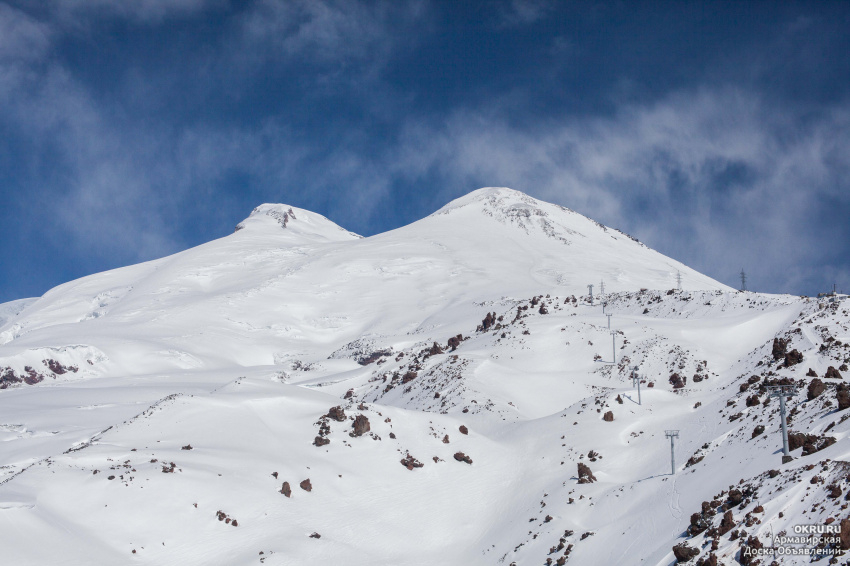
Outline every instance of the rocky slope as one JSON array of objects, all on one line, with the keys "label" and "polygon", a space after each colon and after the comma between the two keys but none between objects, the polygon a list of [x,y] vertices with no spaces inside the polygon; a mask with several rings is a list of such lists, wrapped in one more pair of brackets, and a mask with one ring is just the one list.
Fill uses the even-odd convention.
[{"label": "rocky slope", "polygon": [[[10,312],[0,331],[0,539],[12,563],[301,564],[670,564],[681,558],[711,564],[753,563],[744,549],[771,546],[774,536],[807,524],[846,526],[846,538],[822,544],[839,553],[850,546],[847,467],[850,394],[845,386],[850,360],[848,303],[844,297],[815,299],[737,292],[575,212],[505,189],[481,189],[406,227],[364,239],[313,213],[284,205],[260,205],[230,236],[173,256],[69,282]],[[797,386],[788,403],[794,460],[782,464],[777,399],[767,394],[773,383]],[[761,563],[808,564],[811,555],[760,557]],[[664,430],[678,430],[675,476],[670,474],[670,445]],[[636,370],[641,382],[640,399],[631,377]]]}]

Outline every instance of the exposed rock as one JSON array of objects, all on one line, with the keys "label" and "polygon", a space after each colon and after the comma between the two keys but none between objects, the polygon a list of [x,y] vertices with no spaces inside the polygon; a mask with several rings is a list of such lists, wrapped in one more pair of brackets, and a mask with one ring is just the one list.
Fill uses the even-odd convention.
[{"label": "exposed rock", "polygon": [[754,438],[762,434],[765,430],[765,426],[763,425],[757,425],[754,429],[752,433],[751,438]]},{"label": "exposed rock", "polygon": [[825,374],[825,378],[830,379],[837,379],[841,380],[843,378],[839,371],[833,366],[829,366]]},{"label": "exposed rock", "polygon": [[280,492],[288,498],[291,496],[291,487],[289,483],[290,482],[283,482]]},{"label": "exposed rock", "polygon": [[340,422],[346,421],[346,416],[344,410],[341,406],[336,406],[329,409],[329,410],[326,416],[331,419]]},{"label": "exposed rock", "polygon": [[44,380],[44,375],[37,372],[30,366],[25,366],[24,371],[25,369],[26,374],[23,378],[23,381],[29,385],[34,385]]},{"label": "exposed rock", "polygon": [[615,400],[620,404],[623,404],[624,402],[619,393]]},{"label": "exposed rock", "polygon": [[838,410],[844,410],[850,407],[850,389],[845,385],[842,387],[837,388],[837,396]]},{"label": "exposed rock", "polygon": [[471,458],[463,453],[464,452],[458,452],[453,455],[455,460],[460,462],[464,462],[468,464],[472,464],[473,462]]},{"label": "exposed rock", "polygon": [[796,450],[798,448],[802,447],[806,439],[806,435],[802,433],[798,433],[790,432],[788,435],[788,446],[790,451]]},{"label": "exposed rock", "polygon": [[809,383],[807,393],[807,399],[811,401],[823,393],[825,389],[825,385],[823,381],[817,378],[815,378]]},{"label": "exposed rock", "polygon": [[603,420],[607,422],[611,422],[614,420],[614,416],[612,411],[607,411],[603,416]]},{"label": "exposed rock", "polygon": [[750,407],[757,406],[761,403],[757,394],[753,394],[748,397],[747,398],[745,403],[747,407]]},{"label": "exposed rock", "polygon": [[774,338],[772,350],[772,355],[775,360],[779,360],[785,357],[788,341],[780,338]]},{"label": "exposed rock", "polygon": [[496,322],[496,317],[495,313],[489,313],[489,311],[484,319],[483,318],[482,324],[477,327],[477,331],[481,332],[489,330]]},{"label": "exposed rock", "polygon": [[669,382],[673,387],[675,389],[683,388],[686,385],[683,379],[678,373],[674,373],[669,377]]},{"label": "exposed rock", "polygon": [[425,465],[419,461],[414,457],[408,453],[405,458],[401,459],[400,463],[404,466],[409,470],[413,470],[415,468],[420,468]]},{"label": "exposed rock", "polygon": [[464,425],[460,425],[459,428],[459,432],[465,435],[469,434],[468,433],[468,430],[466,426]]},{"label": "exposed rock", "polygon": [[318,447],[324,446],[330,444],[330,440],[321,436],[316,436],[314,440],[313,445],[317,446]]},{"label": "exposed rock", "polygon": [[759,549],[763,548],[763,543],[755,536],[751,536],[747,538],[746,542],[742,544],[742,549],[740,553],[741,557],[741,563],[745,566],[752,564],[756,564],[760,563],[756,558],[754,561],[755,554],[751,554],[745,553],[744,549],[748,548],[755,549]]},{"label": "exposed rock", "polygon": [[806,374],[807,377],[818,377],[818,374],[811,368],[809,368]]},{"label": "exposed rock", "polygon": [[310,492],[312,491],[312,487],[310,479],[309,478],[304,480],[298,485],[305,491]]},{"label": "exposed rock", "polygon": [[463,339],[462,333],[457,335],[457,336],[449,338],[448,343],[448,347],[452,350],[450,351],[455,351],[460,344]]},{"label": "exposed rock", "polygon": [[708,528],[708,523],[703,517],[702,513],[693,513],[690,518],[690,525],[688,529],[688,534],[691,536],[695,536]]},{"label": "exposed rock", "polygon": [[803,359],[803,354],[795,349],[785,355],[784,366],[786,367],[790,367],[797,364],[802,363]]},{"label": "exposed rock", "polygon": [[379,360],[380,358],[385,357],[392,355],[392,350],[379,350],[368,355],[358,360],[358,364],[365,366],[375,362]]},{"label": "exposed rock", "polygon": [[46,359],[41,362],[51,370],[55,374],[60,375],[64,374],[68,372],[77,372],[79,367],[73,366],[65,366],[55,360],[51,359]]},{"label": "exposed rock", "polygon": [[720,525],[718,529],[718,534],[721,536],[725,535],[728,532],[735,526],[735,522],[731,511],[726,511],[721,521]]},{"label": "exposed rock", "polygon": [[319,533],[315,532],[309,535],[310,538],[319,539],[321,538],[321,535]]},{"label": "exposed rock", "polygon": [[788,433],[789,452],[801,447],[803,448],[802,455],[805,456],[812,454],[830,446],[837,441],[834,437],[825,436],[809,435],[802,433],[792,433]]},{"label": "exposed rock", "polygon": [[428,351],[428,354],[432,356],[435,355],[441,354],[444,352],[441,346],[436,342],[434,342],[432,346]]},{"label": "exposed rock", "polygon": [[737,506],[742,502],[744,497],[742,491],[735,489],[729,490],[728,498],[728,502],[729,506]]},{"label": "exposed rock", "polygon": [[580,462],[577,464],[578,472],[578,484],[584,484],[591,483],[597,481],[591,470],[586,464]]},{"label": "exposed rock", "polygon": [[446,433],[443,438],[442,441],[444,444],[448,444],[450,442],[449,437]]},{"label": "exposed rock", "polygon": [[673,552],[677,562],[686,562],[690,560],[699,554],[699,550],[691,547],[687,545],[687,543],[683,542],[673,547]]},{"label": "exposed rock", "polygon": [[414,379],[418,376],[417,372],[413,371],[408,371],[403,375],[402,380],[402,384],[406,384]]},{"label": "exposed rock", "polygon": [[186,445],[181,447],[181,450],[192,450],[193,448],[190,443]]},{"label": "exposed rock", "polygon": [[357,415],[353,423],[353,432],[349,435],[356,437],[362,436],[365,433],[370,431],[370,424],[368,418],[361,414]]}]

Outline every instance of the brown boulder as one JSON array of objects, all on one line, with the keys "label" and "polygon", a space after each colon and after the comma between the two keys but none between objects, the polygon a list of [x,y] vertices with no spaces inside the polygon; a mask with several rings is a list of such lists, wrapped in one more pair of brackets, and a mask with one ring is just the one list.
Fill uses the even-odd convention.
[{"label": "brown boulder", "polygon": [[795,349],[785,355],[784,366],[786,367],[790,367],[797,364],[802,363],[803,359],[803,354]]},{"label": "brown boulder", "polygon": [[455,460],[460,462],[464,462],[468,464],[472,464],[473,462],[471,458],[463,453],[464,452],[458,452],[453,455]]},{"label": "brown boulder", "polygon": [[744,497],[742,491],[735,489],[729,490],[728,499],[728,503],[730,506],[734,506],[738,505],[742,502]]},{"label": "brown boulder", "polygon": [[330,440],[321,436],[316,436],[314,440],[313,445],[317,446],[318,447],[324,446],[330,443]]},{"label": "brown boulder", "polygon": [[612,411],[607,411],[603,416],[603,421],[610,422],[614,421],[614,416]]},{"label": "brown boulder", "polygon": [[838,410],[844,410],[850,407],[850,389],[846,385],[843,387],[839,387],[837,390],[837,396]]},{"label": "brown boulder", "polygon": [[283,482],[282,487],[280,491],[282,494],[289,498],[291,495],[291,488],[289,482]]},{"label": "brown boulder", "polygon": [[331,407],[327,414],[327,417],[336,421],[341,422],[345,421],[346,417],[344,410],[341,406]]},{"label": "brown boulder", "polygon": [[839,371],[833,366],[829,366],[825,374],[825,378],[830,379],[837,379],[842,380],[843,378]]},{"label": "brown boulder", "polygon": [[774,338],[772,350],[772,357],[776,360],[784,359],[786,352],[788,342],[786,340],[779,338]]},{"label": "brown boulder", "polygon": [[578,484],[584,484],[591,483],[597,481],[591,470],[586,464],[579,462],[577,466],[578,470]]},{"label": "brown boulder", "polygon": [[465,435],[469,434],[468,433],[468,430],[466,426],[464,425],[460,425],[459,428],[459,432]]},{"label": "brown boulder", "polygon": [[370,431],[370,424],[368,418],[361,414],[356,416],[352,426],[353,426],[353,431],[350,436],[358,437]]},{"label": "brown boulder", "polygon": [[408,371],[403,375],[402,380],[402,384],[406,384],[411,381],[415,379],[418,375],[417,372],[413,371]]},{"label": "brown boulder", "polygon": [[308,492],[312,492],[312,487],[310,479],[309,478],[304,480],[299,484],[301,488],[302,489]]},{"label": "brown boulder", "polygon": [[677,562],[686,562],[690,560],[699,554],[699,549],[688,546],[686,542],[683,542],[673,547],[673,552]]},{"label": "brown boulder", "polygon": [[405,458],[404,458],[399,462],[409,470],[413,470],[415,468],[420,468],[425,465],[419,461],[408,453]]},{"label": "brown boulder", "polygon": [[823,393],[825,389],[825,385],[823,381],[817,378],[815,378],[809,383],[807,393],[807,399],[811,401]]},{"label": "brown boulder", "polygon": [[735,522],[731,511],[726,511],[721,521],[720,525],[718,529],[718,535],[722,536],[731,530],[735,526]]},{"label": "brown boulder", "polygon": [[669,378],[669,382],[673,387],[675,389],[684,388],[685,384],[681,376],[677,373],[673,373]]}]

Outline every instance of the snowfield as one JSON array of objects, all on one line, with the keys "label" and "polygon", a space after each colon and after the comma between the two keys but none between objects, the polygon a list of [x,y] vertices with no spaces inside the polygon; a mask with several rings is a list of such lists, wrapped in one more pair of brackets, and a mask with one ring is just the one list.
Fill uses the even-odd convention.
[{"label": "snowfield", "polygon": [[[844,296],[813,298],[738,292],[578,213],[502,187],[474,191],[410,226],[363,239],[313,212],[278,204],[262,204],[225,238],[155,261],[97,274],[61,285],[39,298],[0,304],[0,542],[4,564],[450,565],[669,565],[688,558],[692,564],[809,564],[814,554],[749,557],[806,524],[835,529],[824,542],[780,543],[773,551],[820,548],[844,564],[850,544],[849,422],[850,304]],[[795,385],[788,401],[792,461],[783,464],[778,399],[769,397],[767,385]],[[666,430],[678,430],[673,476]],[[635,367],[641,382],[640,398],[631,378]]]}]

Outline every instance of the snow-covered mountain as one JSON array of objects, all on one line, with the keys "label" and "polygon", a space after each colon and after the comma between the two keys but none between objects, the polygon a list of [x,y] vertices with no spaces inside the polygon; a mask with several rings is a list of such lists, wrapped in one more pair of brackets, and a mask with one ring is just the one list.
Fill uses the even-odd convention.
[{"label": "snow-covered mountain", "polygon": [[[743,561],[742,547],[769,546],[772,535],[805,523],[845,525],[850,394],[843,385],[850,359],[847,304],[842,296],[817,299],[736,292],[623,234],[569,210],[502,187],[474,191],[416,223],[365,239],[314,213],[282,204],[261,204],[229,236],[165,258],[68,282],[35,299],[0,306],[0,542],[13,564],[512,564],[672,564],[684,540],[704,563]],[[801,386],[789,402],[794,460],[782,465],[777,406],[765,386],[783,383]],[[677,429],[677,475],[671,475],[667,429]],[[639,400],[630,378],[634,366],[643,380]],[[809,556],[782,557],[779,564],[809,563]]]}]

